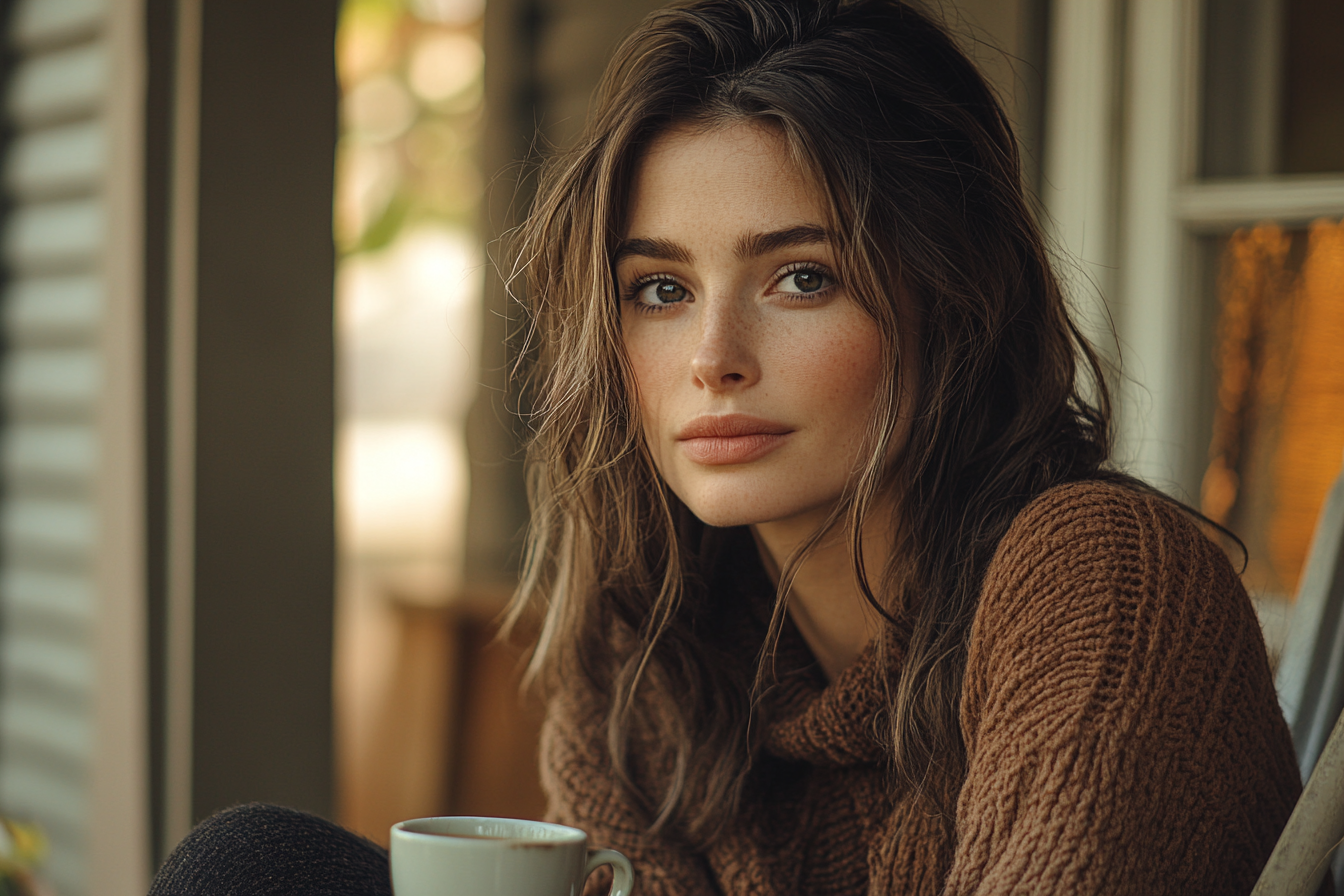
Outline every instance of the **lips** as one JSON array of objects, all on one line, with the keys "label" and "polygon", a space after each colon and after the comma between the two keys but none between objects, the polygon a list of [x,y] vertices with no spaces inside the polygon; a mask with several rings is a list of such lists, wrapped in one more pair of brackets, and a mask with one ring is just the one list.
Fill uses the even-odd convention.
[{"label": "lips", "polygon": [[788,425],[742,414],[701,416],[691,421],[677,435],[678,444],[692,461],[706,465],[727,465],[748,463],[763,457],[782,445],[794,430]]}]

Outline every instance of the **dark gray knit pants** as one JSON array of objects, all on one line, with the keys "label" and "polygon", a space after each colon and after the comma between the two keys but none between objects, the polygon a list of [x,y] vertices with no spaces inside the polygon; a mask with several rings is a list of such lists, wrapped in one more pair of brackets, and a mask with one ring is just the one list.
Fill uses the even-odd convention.
[{"label": "dark gray knit pants", "polygon": [[154,879],[148,896],[385,896],[392,896],[387,852],[370,841],[321,818],[294,810],[262,804],[248,804],[223,811],[198,824],[175,848]]}]

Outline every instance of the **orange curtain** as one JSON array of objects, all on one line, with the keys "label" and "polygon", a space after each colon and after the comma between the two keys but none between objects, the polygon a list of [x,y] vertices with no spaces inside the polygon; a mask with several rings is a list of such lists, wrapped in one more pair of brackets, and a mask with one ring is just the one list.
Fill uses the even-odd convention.
[{"label": "orange curtain", "polygon": [[1344,223],[1318,222],[1312,227],[1297,289],[1292,366],[1282,409],[1282,425],[1275,467],[1275,504],[1270,527],[1270,553],[1275,570],[1290,592],[1295,590],[1325,497],[1344,460]]},{"label": "orange curtain", "polygon": [[1274,223],[1237,231],[1229,238],[1223,253],[1219,287],[1220,315],[1217,340],[1218,390],[1209,464],[1200,493],[1203,513],[1230,528],[1245,540],[1251,555],[1246,578],[1251,590],[1291,597],[1296,589],[1324,497],[1344,461],[1344,222],[1317,221],[1307,233],[1290,233]]}]

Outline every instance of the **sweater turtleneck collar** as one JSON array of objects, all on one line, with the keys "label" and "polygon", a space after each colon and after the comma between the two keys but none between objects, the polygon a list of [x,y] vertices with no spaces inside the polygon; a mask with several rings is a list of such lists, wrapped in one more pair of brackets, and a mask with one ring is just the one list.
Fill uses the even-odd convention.
[{"label": "sweater turtleneck collar", "polygon": [[883,745],[882,724],[888,710],[878,651],[871,643],[852,664],[828,684],[812,654],[795,627],[789,622],[782,633],[776,657],[780,683],[765,697],[769,712],[764,751],[780,758],[823,766],[839,767],[882,762],[887,752]]},{"label": "sweater turtleneck collar", "polygon": [[[776,681],[761,701],[767,726],[763,744],[764,752],[783,759],[821,766],[839,767],[880,763],[888,755],[882,741],[888,702],[883,681],[883,665],[876,644],[870,644],[851,665],[829,684],[799,630],[786,616],[775,654]],[[721,532],[718,561],[726,564],[718,569],[733,586],[760,632],[767,626],[775,598],[774,586],[760,562],[754,541],[744,527],[741,531]],[[886,647],[886,664],[891,668],[901,663],[909,632],[900,632]]]}]

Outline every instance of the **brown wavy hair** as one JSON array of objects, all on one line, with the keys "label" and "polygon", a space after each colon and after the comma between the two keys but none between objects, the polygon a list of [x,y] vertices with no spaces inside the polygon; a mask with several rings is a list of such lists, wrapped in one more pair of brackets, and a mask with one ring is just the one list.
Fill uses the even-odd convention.
[{"label": "brown wavy hair", "polygon": [[[590,118],[576,145],[545,163],[533,212],[517,236],[517,268],[530,310],[529,483],[533,520],[512,619],[537,604],[545,618],[530,670],[551,688],[583,688],[605,708],[613,768],[649,809],[653,825],[700,847],[735,816],[757,751],[753,713],[771,680],[771,663],[793,573],[826,530],[842,525],[864,594],[888,621],[879,639],[904,646],[904,661],[884,669],[890,707],[882,722],[897,785],[927,794],[933,811],[949,814],[963,772],[965,751],[957,716],[968,641],[985,569],[1010,522],[1035,495],[1064,481],[1107,476],[1112,413],[1100,360],[1071,320],[1023,186],[1017,142],[992,90],[945,30],[898,0],[704,0],[651,14],[619,47],[598,89]],[[650,141],[674,126],[715,127],[751,121],[776,129],[828,204],[841,284],[877,323],[884,341],[885,379],[868,426],[865,469],[855,476],[828,523],[783,567],[771,620],[757,644],[728,643],[719,632],[724,609],[713,558],[733,533],[700,524],[663,483],[644,447],[621,332],[611,253],[623,233],[633,169]],[[886,489],[897,489],[898,540],[886,569],[866,569],[858,532]],[[917,321],[919,387],[902,408],[898,297]],[[653,788],[631,766],[631,741],[657,744],[669,773]],[[888,450],[899,415],[909,417],[908,441],[892,462]]]}]

